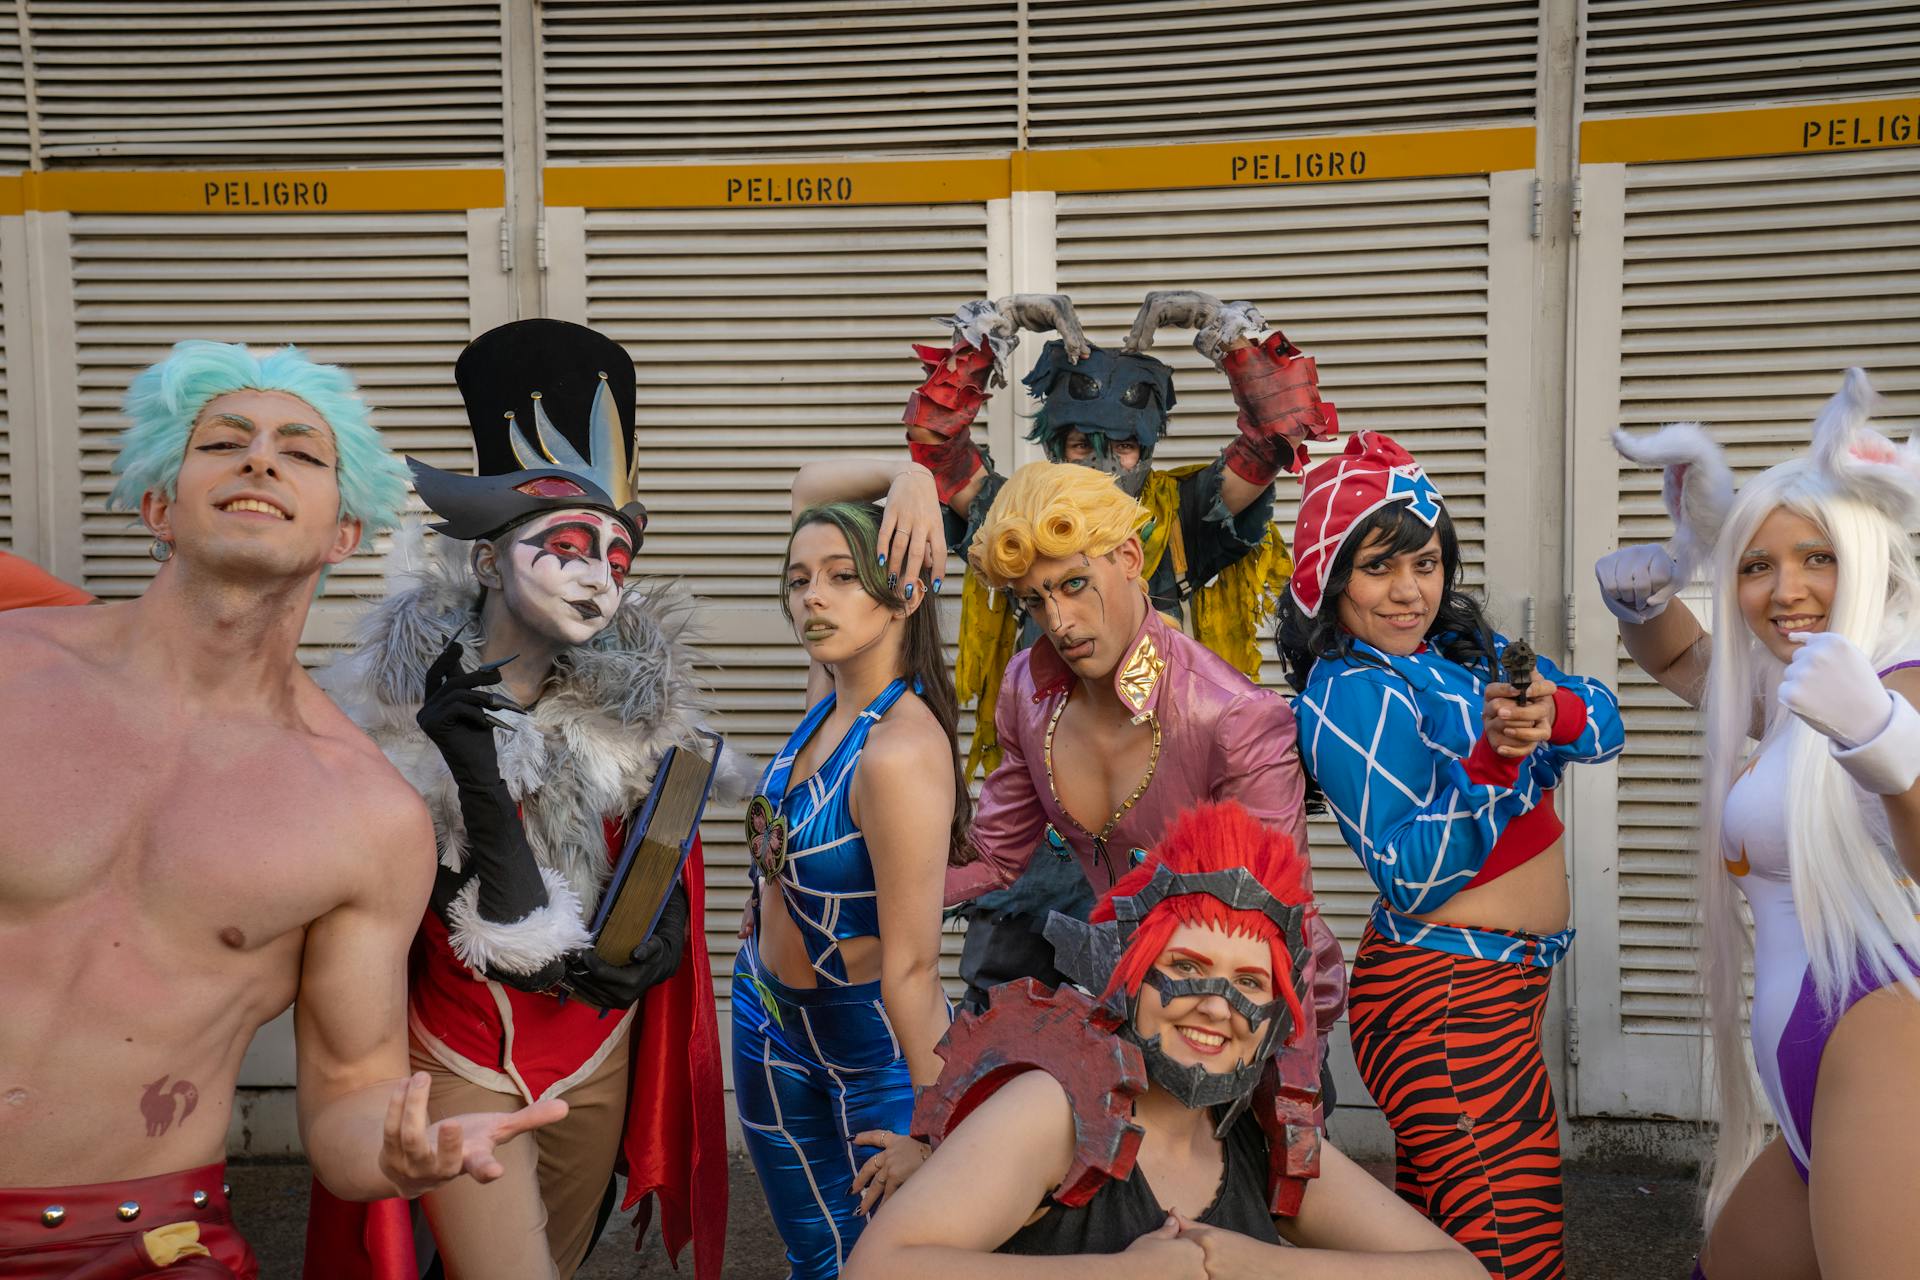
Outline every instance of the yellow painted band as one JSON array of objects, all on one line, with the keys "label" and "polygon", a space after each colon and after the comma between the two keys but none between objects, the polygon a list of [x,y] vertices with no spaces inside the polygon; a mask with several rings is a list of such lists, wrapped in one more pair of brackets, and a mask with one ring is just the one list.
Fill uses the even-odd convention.
[{"label": "yellow painted band", "polygon": [[916,203],[975,203],[1009,195],[1008,161],[1004,157],[850,162],[840,161],[583,167],[549,167],[544,174],[544,199],[547,206],[621,209],[711,207],[738,208],[797,206],[819,207]]},{"label": "yellow painted band", "polygon": [[550,207],[611,208],[735,208],[980,202],[1027,190],[1067,192],[1279,185],[1361,179],[1442,176],[1534,167],[1535,134],[1531,126],[1506,128],[1050,151],[1019,151],[993,158],[845,162],[841,161],[547,168],[544,201]]},{"label": "yellow painted band", "polygon": [[1062,192],[1129,191],[1212,187],[1293,185],[1363,179],[1434,177],[1534,168],[1536,132],[1532,126],[1502,128],[1023,152],[1015,155],[1014,188]]},{"label": "yellow painted band", "polygon": [[1920,98],[1809,104],[1744,110],[1583,121],[1581,128],[1581,160],[1585,163],[1632,163],[1749,157],[1877,149],[1920,145]]},{"label": "yellow painted band", "polygon": [[0,216],[17,216],[24,212],[24,183],[20,177],[11,175],[0,175]]},{"label": "yellow painted band", "polygon": [[26,209],[95,213],[309,214],[314,213],[428,211],[504,207],[504,173],[501,169],[339,170],[289,171],[117,171],[95,170],[32,172],[21,175]]}]

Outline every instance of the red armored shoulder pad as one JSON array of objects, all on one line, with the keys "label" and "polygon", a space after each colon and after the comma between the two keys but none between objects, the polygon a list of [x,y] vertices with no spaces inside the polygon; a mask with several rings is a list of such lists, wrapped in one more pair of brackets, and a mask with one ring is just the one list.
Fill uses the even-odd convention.
[{"label": "red armored shoulder pad", "polygon": [[986,1012],[957,1017],[937,1049],[946,1066],[935,1084],[922,1092],[915,1105],[911,1132],[936,1146],[976,1108],[1010,1079],[1029,1070],[1044,1070],[1063,1087],[1073,1111],[1076,1143],[1075,1157],[1053,1199],[1069,1208],[1085,1204],[1106,1180],[1127,1178],[1133,1168],[1144,1131],[1131,1122],[1131,1104],[1147,1087],[1146,1065],[1138,1048],[1114,1034],[1115,1017],[1073,986],[1052,990],[1032,978],[1022,978],[993,989]]},{"label": "red armored shoulder pad", "polygon": [[1321,1131],[1324,1121],[1320,1095],[1320,1037],[1310,1035],[1301,1046],[1283,1045],[1256,1088],[1251,1107],[1268,1140],[1270,1210],[1275,1216],[1292,1217],[1299,1212],[1308,1180],[1319,1176]]}]

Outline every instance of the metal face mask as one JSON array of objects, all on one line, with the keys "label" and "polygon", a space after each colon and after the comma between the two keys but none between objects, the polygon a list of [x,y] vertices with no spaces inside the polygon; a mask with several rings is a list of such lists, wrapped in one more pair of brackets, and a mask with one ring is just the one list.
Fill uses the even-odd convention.
[{"label": "metal face mask", "polygon": [[1145,354],[1114,352],[1094,345],[1079,363],[1069,362],[1064,343],[1057,339],[1046,344],[1032,372],[1024,380],[1031,394],[1041,402],[1049,436],[1063,439],[1069,429],[1111,440],[1137,442],[1144,455],[1149,455],[1166,429],[1167,417],[1175,402],[1171,367]]},{"label": "metal face mask", "polygon": [[[1174,979],[1150,968],[1143,979],[1142,991],[1112,1010],[1126,1019],[1117,1033],[1141,1049],[1150,1079],[1189,1108],[1229,1106],[1216,1132],[1223,1136],[1246,1108],[1268,1063],[1293,1030],[1293,1016],[1279,994],[1265,1004],[1256,1004],[1224,978]],[[1166,898],[1189,893],[1207,893],[1236,910],[1258,910],[1276,923],[1289,952],[1292,978],[1304,1008],[1309,1002],[1311,967],[1304,937],[1305,907],[1282,904],[1245,868],[1178,875],[1161,865],[1147,885],[1131,897],[1113,899],[1116,920],[1095,926],[1054,912],[1043,931],[1055,948],[1057,964],[1070,979],[1096,993],[1106,988],[1126,946],[1148,913]],[[1258,1032],[1263,1031],[1249,1060],[1226,1072],[1211,1072],[1196,1064],[1178,1064],[1166,1054],[1159,1035],[1143,1040],[1136,1029],[1139,1004],[1150,984],[1163,1003],[1188,996],[1219,995]]]}]

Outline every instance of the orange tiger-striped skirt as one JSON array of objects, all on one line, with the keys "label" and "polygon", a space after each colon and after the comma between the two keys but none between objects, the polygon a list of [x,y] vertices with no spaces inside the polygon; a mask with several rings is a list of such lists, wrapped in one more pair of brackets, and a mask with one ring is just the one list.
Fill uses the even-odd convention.
[{"label": "orange tiger-striped skirt", "polygon": [[1350,1030],[1360,1074],[1395,1132],[1397,1192],[1473,1253],[1495,1280],[1559,1280],[1565,1276],[1560,1144],[1554,1098],[1541,1051],[1541,1032],[1552,969],[1455,955],[1389,941],[1368,927],[1354,963],[1349,991]]}]

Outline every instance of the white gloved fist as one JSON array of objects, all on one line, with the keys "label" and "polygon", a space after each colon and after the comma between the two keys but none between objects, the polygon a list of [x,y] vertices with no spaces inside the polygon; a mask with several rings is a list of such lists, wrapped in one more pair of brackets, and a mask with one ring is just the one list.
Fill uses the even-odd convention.
[{"label": "white gloved fist", "polygon": [[1663,612],[1668,602],[1685,584],[1680,578],[1676,561],[1663,544],[1646,544],[1619,549],[1596,562],[1595,571],[1604,604],[1621,621],[1632,624],[1644,624]]},{"label": "white gloved fist", "polygon": [[1893,711],[1893,694],[1883,686],[1868,656],[1846,638],[1832,633],[1795,633],[1790,637],[1799,646],[1788,665],[1778,692],[1780,704],[1843,749],[1852,749],[1877,737],[1888,724]]}]

